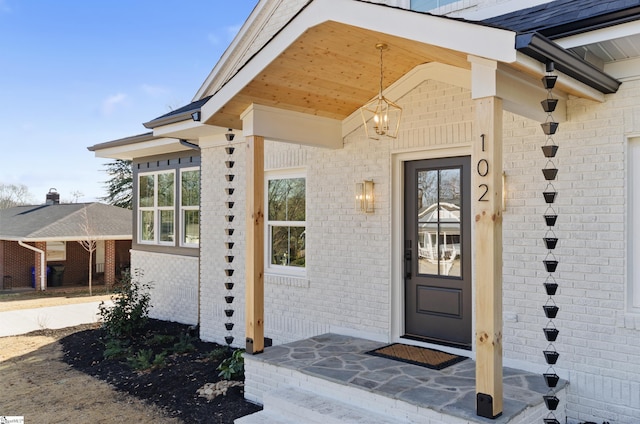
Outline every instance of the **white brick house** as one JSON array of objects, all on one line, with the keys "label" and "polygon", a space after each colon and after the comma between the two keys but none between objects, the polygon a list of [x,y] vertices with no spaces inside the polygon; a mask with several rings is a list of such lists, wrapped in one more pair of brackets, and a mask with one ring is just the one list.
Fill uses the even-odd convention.
[{"label": "white brick house", "polygon": [[[640,2],[582,0],[546,2],[474,0],[432,2],[336,0],[261,0],[189,106],[144,124],[153,132],[90,147],[98,156],[134,160],[136,209],[132,264],[154,280],[153,317],[200,325],[201,339],[222,343],[231,335],[235,345],[260,353],[265,335],[277,345],[325,333],[351,335],[383,342],[407,342],[470,355],[496,380],[502,379],[501,364],[540,373],[549,367],[541,352],[549,345],[541,329],[549,322],[541,307],[550,301],[542,283],[553,277],[561,287],[551,300],[561,309],[554,323],[561,333],[554,346],[562,356],[555,369],[567,381],[566,412],[569,422],[604,420],[622,424],[640,421],[640,183]],[[442,170],[456,170],[460,191],[455,197],[461,208],[458,235],[434,231],[436,250],[456,246],[459,262],[446,274],[432,270],[418,252],[426,242],[422,225],[409,211],[417,209],[415,192],[425,187],[408,183],[432,174],[447,182]],[[557,224],[549,229],[542,216],[549,208],[541,193],[548,190],[540,169],[550,166],[539,148],[548,141],[539,124],[550,118],[539,105],[549,95],[540,82],[550,61],[559,80],[551,92],[560,104],[552,115],[560,130],[551,137],[560,147],[551,164],[560,170],[555,181]],[[359,108],[377,95],[380,66],[376,42],[389,45],[384,54],[384,95],[403,109],[398,138],[367,139]],[[277,217],[269,206],[300,199],[270,199],[270,188],[283,181],[304,186],[303,218]],[[374,212],[365,214],[354,207],[354,186],[366,179],[374,182]],[[181,184],[183,172],[199,169],[199,215],[181,199],[193,194]],[[277,231],[287,231],[287,256],[278,251]],[[547,272],[542,262],[550,253],[559,261],[557,271]],[[560,241],[552,253],[542,241],[551,230]],[[478,375],[478,393],[494,389]],[[153,206],[143,191],[155,187]],[[170,200],[158,188],[171,187]],[[153,234],[142,231],[152,221]],[[233,321],[232,331],[222,324]]]}]

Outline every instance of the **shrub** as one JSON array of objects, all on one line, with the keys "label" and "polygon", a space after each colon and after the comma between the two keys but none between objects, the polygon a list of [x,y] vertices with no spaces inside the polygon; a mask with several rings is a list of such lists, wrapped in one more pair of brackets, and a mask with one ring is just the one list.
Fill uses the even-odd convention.
[{"label": "shrub", "polygon": [[139,281],[143,276],[142,270],[135,270],[133,277],[129,271],[124,274],[119,284],[114,290],[114,294],[111,298],[113,302],[113,306],[108,306],[102,301],[99,306],[99,313],[102,319],[103,325],[109,336],[118,339],[128,338],[142,330],[147,322],[149,308],[151,307],[149,290],[151,287],[150,283],[143,283]]},{"label": "shrub", "polygon": [[137,352],[134,356],[127,358],[127,361],[134,370],[141,371],[159,368],[163,368],[165,364],[165,359],[167,355],[166,350],[158,354],[154,354],[153,350],[149,349],[144,349]]},{"label": "shrub", "polygon": [[194,343],[193,345],[194,338],[187,334],[181,334],[180,338],[174,345],[172,349],[174,353],[181,354],[190,352],[196,350]]},{"label": "shrub", "polygon": [[217,368],[220,372],[218,375],[223,378],[227,380],[240,380],[244,378],[244,360],[243,356],[244,350],[238,349],[233,352],[231,356],[223,360]]}]

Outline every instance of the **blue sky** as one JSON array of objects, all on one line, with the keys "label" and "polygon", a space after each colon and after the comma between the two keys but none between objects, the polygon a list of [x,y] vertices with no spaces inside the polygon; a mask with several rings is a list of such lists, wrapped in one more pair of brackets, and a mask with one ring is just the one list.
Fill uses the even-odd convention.
[{"label": "blue sky", "polygon": [[141,124],[189,102],[227,47],[256,4],[256,0],[0,0],[0,184],[26,184],[36,204],[43,202],[50,188],[56,188],[63,200],[72,201],[78,192],[77,202],[92,202],[105,195],[104,183],[108,178],[103,166],[109,159],[95,158],[86,146],[147,132]]}]

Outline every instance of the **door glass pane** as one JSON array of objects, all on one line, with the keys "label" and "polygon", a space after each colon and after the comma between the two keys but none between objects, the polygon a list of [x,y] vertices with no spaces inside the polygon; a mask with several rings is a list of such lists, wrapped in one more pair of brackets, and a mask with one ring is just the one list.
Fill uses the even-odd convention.
[{"label": "door glass pane", "polygon": [[460,168],[419,171],[417,175],[418,217],[418,273],[424,274],[460,277],[461,273],[460,265],[461,239],[460,213],[461,199],[461,175]]}]

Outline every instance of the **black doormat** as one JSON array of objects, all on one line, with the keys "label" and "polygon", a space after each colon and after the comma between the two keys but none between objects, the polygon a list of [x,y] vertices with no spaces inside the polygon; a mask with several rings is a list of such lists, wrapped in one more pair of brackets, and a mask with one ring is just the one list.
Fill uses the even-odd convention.
[{"label": "black doormat", "polygon": [[367,352],[365,354],[396,360],[437,370],[440,370],[467,359],[466,357],[431,349],[396,343]]}]

